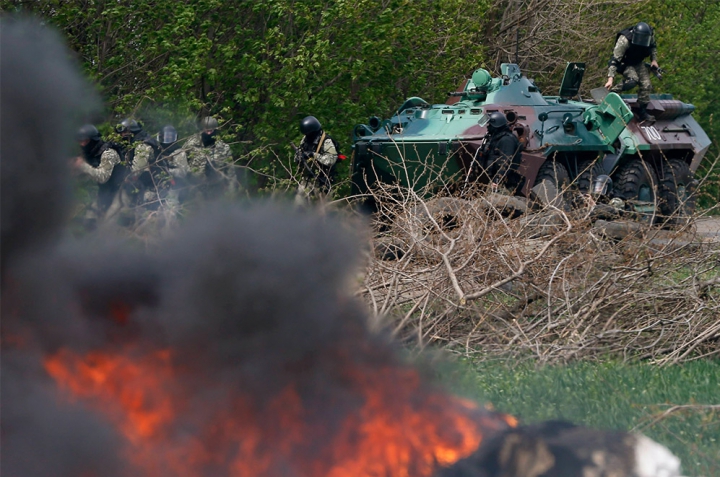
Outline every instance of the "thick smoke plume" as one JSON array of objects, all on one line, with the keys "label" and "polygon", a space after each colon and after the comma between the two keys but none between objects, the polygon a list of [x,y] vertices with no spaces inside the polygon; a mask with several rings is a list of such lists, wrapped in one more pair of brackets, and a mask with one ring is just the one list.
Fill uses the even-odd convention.
[{"label": "thick smoke plume", "polygon": [[0,127],[2,167],[1,174],[2,200],[2,267],[9,265],[9,259],[22,249],[28,249],[51,238],[65,221],[68,204],[68,169],[65,163],[70,154],[79,113],[96,104],[96,95],[83,79],[69,59],[69,52],[64,46],[57,33],[28,20],[4,17],[0,26],[0,98],[1,104]]},{"label": "thick smoke plume", "polygon": [[487,413],[425,385],[414,370],[400,362],[388,342],[367,330],[361,307],[347,292],[360,242],[339,221],[293,211],[277,205],[210,209],[185,225],[174,237],[150,251],[96,233],[79,242],[57,242],[67,207],[67,141],[75,127],[76,106],[92,96],[54,33],[28,21],[2,25],[2,294],[2,476],[86,476],[375,475],[431,475],[439,465],[447,465],[475,450],[484,433],[506,428],[510,419]]},{"label": "thick smoke plume", "polygon": [[50,244],[60,233],[69,205],[69,173],[66,162],[82,105],[93,105],[96,96],[69,59],[69,53],[56,33],[31,20],[4,17],[0,25],[0,154],[2,240],[2,434],[2,474],[9,476],[78,475],[85,471],[112,476],[121,467],[110,450],[117,445],[113,431],[81,406],[58,399],[56,387],[42,368],[33,344],[17,322],[21,318],[17,312],[19,284],[14,280],[23,273],[22,257]]}]

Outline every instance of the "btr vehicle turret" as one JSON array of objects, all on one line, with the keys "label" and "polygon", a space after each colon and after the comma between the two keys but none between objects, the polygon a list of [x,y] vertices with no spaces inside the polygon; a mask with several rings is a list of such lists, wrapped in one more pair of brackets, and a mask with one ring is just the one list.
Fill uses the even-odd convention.
[{"label": "btr vehicle turret", "polygon": [[694,208],[697,183],[694,175],[711,143],[707,135],[692,116],[694,106],[674,99],[671,95],[652,95],[647,110],[655,117],[655,121],[638,122],[635,112],[638,108],[636,96],[609,93],[603,88],[591,90],[591,98],[580,98],[579,91],[586,65],[582,63],[568,63],[558,96],[543,95],[533,81],[524,76],[516,64],[502,64],[500,77],[493,78],[485,69],[477,69],[444,104],[431,104],[418,97],[408,98],[390,118],[384,120],[374,117],[353,129],[353,152],[352,177],[353,193],[365,197],[365,205],[374,206],[372,190],[379,183],[403,187],[427,197],[439,193],[450,193],[469,178],[487,132],[488,115],[496,111],[502,112],[523,146],[522,159],[518,171],[526,180],[516,194],[529,197],[534,186],[544,181],[550,181],[557,190],[576,190],[582,193],[601,190],[610,198],[620,198],[624,208],[651,215],[690,214]]}]

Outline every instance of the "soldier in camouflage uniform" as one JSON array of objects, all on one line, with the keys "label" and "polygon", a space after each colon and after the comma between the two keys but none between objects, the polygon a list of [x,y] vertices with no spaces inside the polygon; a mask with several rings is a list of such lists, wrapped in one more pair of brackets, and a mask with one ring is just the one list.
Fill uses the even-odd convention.
[{"label": "soldier in camouflage uniform", "polygon": [[189,167],[189,174],[191,181],[207,199],[221,195],[224,188],[233,191],[237,182],[233,167],[230,147],[217,137],[218,121],[212,117],[204,117],[200,124],[200,132],[189,138],[183,146]]},{"label": "soldier in camouflage uniform", "polygon": [[[639,115],[639,121],[654,121],[654,117],[647,113],[647,107],[650,100],[649,96],[652,91],[652,86],[650,78],[650,71],[644,61],[649,56],[651,60],[651,68],[659,69],[657,61],[657,50],[652,29],[647,23],[641,22],[635,26],[627,28],[618,33],[612,56],[609,63],[608,78],[605,87],[617,93],[629,90],[639,84],[638,103],[640,108]],[[624,78],[623,82],[613,86],[615,73],[622,73]]]},{"label": "soldier in camouflage uniform", "polygon": [[522,148],[518,138],[510,129],[506,116],[502,112],[496,111],[490,114],[487,126],[487,134],[480,151],[480,155],[484,164],[483,171],[489,178],[491,190],[496,193],[501,186],[509,190],[512,195],[518,192],[524,184],[525,178],[517,172],[521,161]]},{"label": "soldier in camouflage uniform", "polygon": [[181,148],[177,140],[178,136],[177,131],[172,125],[166,125],[157,136],[160,151],[155,160],[150,166],[150,176],[152,180],[153,189],[157,192],[157,199],[148,207],[154,210],[162,209],[167,222],[174,221],[180,209],[179,192],[186,186],[185,179],[189,170],[186,151]]},{"label": "soldier in camouflage uniform", "polygon": [[[148,134],[136,120],[128,118],[116,126],[116,131],[121,135],[128,145],[124,160],[125,165],[130,168],[130,173],[120,194],[122,211],[125,218],[133,222],[144,213],[140,207],[157,201],[157,192],[152,181],[150,173],[150,166],[154,161],[155,156],[159,153],[160,149],[158,142]],[[136,217],[130,218],[131,214]]]},{"label": "soldier in camouflage uniform", "polygon": [[129,147],[125,159],[134,174],[138,176],[142,173],[148,171],[150,165],[153,161],[156,154],[159,150],[159,146],[156,140],[151,137],[146,131],[144,131],[142,125],[133,119],[125,119],[116,127],[116,131],[128,142],[131,147]]},{"label": "soldier in camouflage uniform", "polygon": [[74,164],[78,171],[87,176],[98,185],[98,195],[92,206],[93,212],[85,218],[93,222],[104,219],[108,210],[117,198],[118,192],[127,174],[127,170],[121,162],[120,156],[122,149],[116,144],[104,141],[97,128],[91,124],[86,124],[79,129],[76,138],[82,150],[82,157],[77,157]]},{"label": "soldier in camouflage uniform", "polygon": [[185,178],[189,171],[189,165],[187,159],[187,152],[181,146],[177,140],[178,136],[177,130],[171,125],[167,125],[158,133],[157,140],[161,151],[156,160],[151,168],[154,177],[158,175],[158,180],[169,185],[174,186],[177,181]]},{"label": "soldier in camouflage uniform", "polygon": [[303,177],[298,186],[294,202],[298,205],[308,204],[312,199],[327,199],[331,192],[335,174],[335,165],[338,159],[338,146],[334,139],[324,132],[320,123],[314,116],[308,116],[300,122],[300,132],[305,135],[296,151],[295,160],[301,165]]}]

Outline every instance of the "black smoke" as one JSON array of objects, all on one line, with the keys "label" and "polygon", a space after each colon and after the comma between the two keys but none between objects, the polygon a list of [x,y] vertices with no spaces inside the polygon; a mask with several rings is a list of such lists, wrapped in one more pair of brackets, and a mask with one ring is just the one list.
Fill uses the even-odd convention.
[{"label": "black smoke", "polygon": [[74,135],[81,114],[96,104],[96,94],[79,74],[58,34],[32,20],[4,17],[0,26],[0,104],[1,170],[2,206],[2,252],[1,261],[3,268],[23,250],[28,250],[48,241],[58,234],[65,220],[69,204],[69,172],[66,162],[71,155]]},{"label": "black smoke", "polygon": [[117,475],[122,466],[111,449],[117,444],[116,435],[103,420],[80,405],[58,400],[58,391],[43,370],[38,359],[38,344],[18,326],[18,321],[30,316],[19,311],[20,280],[28,265],[23,259],[35,253],[49,255],[41,250],[60,236],[70,203],[67,160],[70,156],[73,134],[82,113],[95,102],[95,93],[80,75],[57,33],[34,20],[3,17],[0,24],[0,152],[2,242],[1,263],[2,277],[2,425],[0,432],[2,443],[1,475],[20,477],[62,475]]},{"label": "black smoke", "polygon": [[[169,445],[196,439],[216,457],[198,467],[199,475],[229,476],[236,449],[222,447],[222,430],[206,427],[227,412],[249,412],[237,404],[236,396],[249,396],[250,410],[263,417],[261,448],[274,456],[266,475],[310,475],[312,470],[295,466],[301,457],[318,455],[330,465],[334,457],[328,446],[349,418],[358,420],[367,387],[384,374],[396,379],[381,398],[387,401],[390,419],[395,415],[391,406],[429,408],[434,416],[446,412],[446,401],[428,398],[434,391],[421,383],[395,398],[402,381],[415,382],[384,337],[368,332],[362,307],[349,292],[360,248],[357,232],[340,221],[271,204],[242,207],[217,206],[198,213],[173,236],[150,249],[97,232],[77,241],[60,239],[69,206],[67,156],[83,105],[94,98],[56,33],[32,21],[4,21],[2,27],[2,161],[2,456],[0,472],[3,476],[74,477],[139,475],[122,451],[125,438],[110,417],[83,400],[72,400],[56,384],[43,364],[46,358],[68,349],[79,356],[94,351],[142,358],[159,350],[172,349],[169,366],[181,373],[164,390],[184,403],[179,417],[165,432]],[[272,453],[289,431],[281,411],[272,406],[289,390],[302,406],[296,416],[316,432],[281,454]],[[153,475],[178,475],[177,470],[161,466]],[[363,435],[359,428],[345,436],[350,444]],[[450,422],[444,433],[456,433]]]},{"label": "black smoke", "polygon": [[[60,245],[23,261],[23,266],[13,269],[12,313],[3,324],[4,331],[32,343],[32,348],[2,351],[24,364],[9,373],[3,357],[4,397],[4,422],[5,452],[30,458],[2,460],[3,471],[29,476],[27,464],[37,465],[36,453],[50,449],[70,460],[65,474],[54,465],[30,475],[74,475],[77,465],[90,463],[87,470],[94,472],[120,458],[110,450],[121,448],[112,426],[91,410],[67,407],[40,365],[41,358],[68,348],[80,354],[98,349],[122,355],[129,344],[140,357],[159,349],[174,349],[173,367],[184,370],[183,379],[173,383],[173,393],[186,398],[184,411],[170,430],[169,443],[179,443],[190,428],[201,434],[217,409],[232,408],[235,395],[251,396],[258,413],[268,412],[266,426],[281,429],[281,424],[262,406],[291,386],[299,397],[308,421],[325,423],[326,427],[301,449],[311,455],[327,448],[343,418],[363,405],[361,390],[348,376],[348,368],[368,375],[385,366],[401,366],[385,339],[367,332],[361,307],[348,294],[349,271],[355,269],[356,242],[338,221],[267,204],[240,208],[215,208],[188,222],[175,238],[148,253],[134,245],[109,239]],[[208,469],[201,475],[226,476],[233,452],[222,453],[222,464]],[[42,393],[15,390],[28,386],[36,387],[43,382]],[[34,445],[34,435],[43,435],[42,447]],[[115,462],[113,472],[125,473]],[[299,451],[285,457],[292,461]],[[123,316],[115,316],[119,305]]]}]

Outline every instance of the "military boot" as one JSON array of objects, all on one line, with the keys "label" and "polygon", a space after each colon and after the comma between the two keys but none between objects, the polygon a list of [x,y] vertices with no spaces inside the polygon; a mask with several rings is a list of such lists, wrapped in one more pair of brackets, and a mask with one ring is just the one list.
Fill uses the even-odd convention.
[{"label": "military boot", "polygon": [[653,122],[655,121],[655,117],[647,112],[647,109],[648,103],[640,103],[639,106],[639,110],[638,117],[640,122],[646,122],[644,121]]}]

